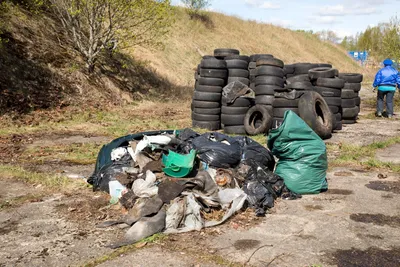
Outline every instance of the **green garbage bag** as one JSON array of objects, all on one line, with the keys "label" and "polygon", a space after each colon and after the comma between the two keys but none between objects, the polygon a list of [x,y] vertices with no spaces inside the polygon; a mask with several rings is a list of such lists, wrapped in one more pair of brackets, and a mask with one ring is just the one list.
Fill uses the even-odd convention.
[{"label": "green garbage bag", "polygon": [[326,174],[328,166],[327,160],[326,145],[318,135],[298,116],[292,111],[286,111],[282,125],[279,128],[271,130],[268,137],[268,146],[271,151],[279,160],[276,166],[275,173],[282,177],[287,187],[292,191],[299,194],[316,194],[323,190],[329,188],[326,179]]}]

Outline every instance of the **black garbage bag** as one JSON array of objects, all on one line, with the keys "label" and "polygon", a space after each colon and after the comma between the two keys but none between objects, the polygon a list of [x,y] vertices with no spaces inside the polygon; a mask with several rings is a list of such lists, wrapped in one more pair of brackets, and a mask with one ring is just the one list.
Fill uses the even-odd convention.
[{"label": "black garbage bag", "polygon": [[251,207],[255,209],[256,216],[264,216],[267,209],[274,207],[274,200],[279,197],[283,197],[286,199],[294,199],[301,198],[301,195],[298,195],[288,190],[284,183],[283,178],[275,174],[267,168],[260,166],[256,161],[252,160],[250,162],[250,169],[246,180],[243,186],[244,192],[248,195],[247,199]]},{"label": "black garbage bag", "polygon": [[233,138],[240,143],[242,150],[242,154],[241,161],[247,165],[251,165],[252,161],[257,162],[259,167],[267,168],[271,171],[273,171],[275,166],[275,161],[272,153],[266,148],[257,142],[250,138],[246,136],[238,136]]},{"label": "black garbage bag", "polygon": [[235,139],[226,135],[220,133],[214,132],[206,133],[197,137],[193,139],[191,144],[191,148],[196,150],[198,157],[212,167],[223,168],[235,168],[240,162],[242,156],[240,143]]}]

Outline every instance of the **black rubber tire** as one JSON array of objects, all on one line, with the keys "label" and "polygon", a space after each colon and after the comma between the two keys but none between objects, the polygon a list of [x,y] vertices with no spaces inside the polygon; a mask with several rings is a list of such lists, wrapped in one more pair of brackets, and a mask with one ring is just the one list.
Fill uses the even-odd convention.
[{"label": "black rubber tire", "polygon": [[324,87],[320,87],[314,86],[312,90],[320,94],[321,96],[326,97],[341,97],[341,90],[339,89],[328,88]]},{"label": "black rubber tire", "polygon": [[219,57],[226,57],[235,55],[239,55],[240,53],[240,51],[236,49],[228,48],[219,48],[214,50],[214,56]]},{"label": "black rubber tire", "polygon": [[222,106],[221,110],[221,114],[236,115],[246,114],[250,107],[238,107],[226,106]]},{"label": "black rubber tire", "polygon": [[352,99],[342,99],[341,104],[342,108],[352,108],[356,106],[354,98]]},{"label": "black rubber tire", "polygon": [[255,75],[249,75],[249,77],[250,83],[254,83],[255,84],[254,82],[256,77]]},{"label": "black rubber tire", "polygon": [[225,60],[231,60],[235,59],[245,61],[247,62],[247,65],[250,61],[250,57],[245,55],[231,55],[233,56],[229,56],[225,57]]},{"label": "black rubber tire", "polygon": [[249,76],[256,76],[257,70],[258,69],[249,69]]},{"label": "black rubber tire", "polygon": [[220,116],[219,114],[217,115],[199,114],[195,113],[193,111],[192,116],[192,120],[199,121],[220,121]]},{"label": "black rubber tire", "polygon": [[211,55],[206,55],[201,58],[203,59],[216,59],[215,56]]},{"label": "black rubber tire", "polygon": [[201,108],[210,109],[219,108],[221,105],[219,101],[217,102],[209,101],[205,101],[193,100],[192,103],[193,108]]},{"label": "black rubber tire", "polygon": [[223,87],[219,86],[213,86],[201,85],[197,85],[195,88],[196,91],[203,92],[219,93],[223,93],[222,92]]},{"label": "black rubber tire", "polygon": [[330,64],[326,63],[318,63],[318,67],[321,67],[332,68],[334,67]]},{"label": "black rubber tire", "polygon": [[361,98],[357,96],[356,98],[355,96],[355,102],[356,106],[360,106],[361,102]]},{"label": "black rubber tire", "polygon": [[273,117],[279,117],[283,118],[285,113],[287,110],[291,110],[292,111],[298,115],[299,115],[299,109],[297,108],[291,108],[285,107],[287,108],[274,108],[273,111]]},{"label": "black rubber tire", "polygon": [[286,80],[289,85],[289,83],[300,82],[310,82],[310,78],[309,78],[308,74],[300,74],[302,75],[297,75],[287,78],[287,80]]},{"label": "black rubber tire", "polygon": [[345,125],[350,124],[355,124],[356,122],[356,118],[352,118],[354,119],[344,119],[342,120],[342,124],[347,124]]},{"label": "black rubber tire", "polygon": [[226,98],[222,97],[221,101],[223,106],[234,107],[249,107],[253,106],[254,99],[244,98],[240,97],[236,99],[235,100],[233,103],[228,104]]},{"label": "black rubber tire", "polygon": [[337,113],[332,115],[335,117],[336,121],[341,121],[342,119],[342,114],[341,113]]},{"label": "black rubber tire", "polygon": [[246,133],[246,131],[244,125],[239,125],[241,126],[225,126],[223,129],[224,133],[228,134],[232,134],[245,135]]},{"label": "black rubber tire", "polygon": [[224,79],[228,76],[228,72],[227,69],[203,69],[203,67],[200,71],[200,76],[202,77],[219,78]]},{"label": "black rubber tire", "polygon": [[195,108],[194,107],[193,112],[197,114],[210,115],[218,115],[218,117],[221,113],[221,108]]},{"label": "black rubber tire", "polygon": [[334,69],[335,71],[335,78],[339,78],[339,70],[338,69]]},{"label": "black rubber tire", "polygon": [[319,78],[334,78],[335,76],[335,69],[323,67],[320,67],[316,68],[310,69],[308,73],[311,80],[315,80]]},{"label": "black rubber tire", "polygon": [[283,69],[284,65],[283,61],[279,59],[271,57],[259,57],[256,62],[257,67],[259,66],[263,66],[263,65],[279,67],[279,68]]},{"label": "black rubber tire", "polygon": [[302,81],[304,82],[293,82],[289,84],[287,84],[285,88],[297,90],[304,90],[308,91],[313,90],[313,86],[311,82],[307,81]]},{"label": "black rubber tire", "polygon": [[344,99],[352,99],[356,97],[357,96],[355,92],[353,90],[347,89],[343,89],[341,92],[341,98]]},{"label": "black rubber tire", "polygon": [[334,113],[339,113],[340,110],[342,110],[338,107],[340,106],[333,106],[329,105],[329,110],[330,108],[331,113],[336,114]]},{"label": "black rubber tire", "polygon": [[224,60],[220,60],[213,57],[213,58],[202,59],[200,65],[201,68],[206,69],[225,69],[227,68],[227,64]]},{"label": "black rubber tire", "polygon": [[[246,114],[244,120],[244,126],[247,133],[247,134],[252,135],[256,135],[266,133],[268,133],[272,123],[272,118],[270,114],[267,109],[263,106],[259,105],[256,105],[249,109]],[[262,122],[259,125],[255,122],[260,121]]]},{"label": "black rubber tire", "polygon": [[256,62],[251,62],[253,61],[249,62],[249,64],[248,68],[251,69],[256,69],[257,65],[256,66]]},{"label": "black rubber tire", "polygon": [[255,93],[256,96],[261,95],[274,95],[275,93],[275,88],[281,88],[276,86],[270,85],[259,85],[254,87],[256,88],[254,89]]},{"label": "black rubber tire", "polygon": [[342,108],[342,117],[345,119],[351,118],[350,119],[357,117],[357,116],[359,112],[359,108],[356,106],[352,108]]},{"label": "black rubber tire", "polygon": [[228,77],[238,77],[249,78],[249,71],[246,69],[228,69]]},{"label": "black rubber tire", "polygon": [[274,76],[282,78],[285,76],[283,69],[273,66],[267,66],[261,65],[263,66],[258,66],[256,69],[256,76],[265,76],[263,75],[270,76]]},{"label": "black rubber tire", "polygon": [[311,69],[319,66],[318,64],[304,63],[297,63],[293,64],[295,70],[294,74],[298,75],[307,74],[308,76],[308,71]]},{"label": "black rubber tire", "polygon": [[275,129],[281,126],[284,120],[285,119],[281,118],[273,117],[272,120],[271,129]]},{"label": "black rubber tire", "polygon": [[228,77],[227,83],[229,84],[230,83],[235,82],[237,81],[242,83],[248,86],[249,86],[250,82],[251,81],[247,78],[241,77]]},{"label": "black rubber tire", "polygon": [[275,98],[273,95],[258,95],[260,96],[256,96],[255,101],[256,105],[271,105],[271,107],[273,103]]},{"label": "black rubber tire", "polygon": [[254,82],[252,83],[250,79],[251,84],[250,82],[249,88],[250,88],[254,91],[256,87]]},{"label": "black rubber tire", "polygon": [[198,84],[200,85],[217,86],[223,86],[225,85],[225,81],[224,79],[216,78],[199,77],[198,80]]},{"label": "black rubber tire", "polygon": [[340,107],[342,103],[342,99],[339,97],[324,97],[324,98],[326,102],[329,106],[336,106]]},{"label": "black rubber tire", "polygon": [[259,58],[264,57],[264,58],[266,57],[273,58],[273,55],[269,54],[252,54],[254,55],[250,55],[250,61],[252,62],[256,62]]},{"label": "black rubber tire", "polygon": [[299,100],[300,99],[288,100],[290,99],[280,98],[275,98],[272,106],[275,108],[280,108],[280,107],[284,108],[288,107],[293,108],[298,108]]},{"label": "black rubber tire", "polygon": [[342,130],[343,126],[342,128],[342,121],[338,121],[338,123],[337,121],[334,129],[335,131],[339,131]]},{"label": "black rubber tire", "polygon": [[216,102],[220,102],[221,100],[222,95],[221,93],[217,93],[201,92],[195,91],[193,97],[194,100],[203,101]]},{"label": "black rubber tire", "polygon": [[315,92],[305,92],[299,101],[299,115],[322,139],[327,139],[331,137],[333,127],[332,122],[332,114],[326,102],[322,96]]},{"label": "black rubber tire", "polygon": [[220,121],[198,121],[192,120],[192,127],[200,128],[205,129],[207,129],[211,131],[215,131],[220,129],[221,128],[221,124]]},{"label": "black rubber tire", "polygon": [[315,83],[316,85],[316,86],[333,88],[342,89],[344,86],[344,80],[337,78],[318,78]]},{"label": "black rubber tire", "polygon": [[284,65],[284,71],[286,75],[289,74],[294,74],[295,70],[295,69],[294,65],[290,64],[288,65]]},{"label": "black rubber tire", "polygon": [[247,70],[249,65],[247,61],[242,60],[238,59],[231,59],[229,60],[224,60],[226,61],[226,65],[228,69],[243,69]]},{"label": "black rubber tire", "polygon": [[350,89],[356,92],[359,92],[361,89],[361,83],[348,83],[346,82],[343,88],[344,89]]},{"label": "black rubber tire", "polygon": [[278,77],[272,76],[257,76],[255,80],[255,82],[256,86],[261,85],[275,85],[283,88],[285,83],[283,79]]},{"label": "black rubber tire", "polygon": [[363,76],[362,74],[354,73],[340,73],[338,77],[344,80],[348,83],[361,83],[363,80]]},{"label": "black rubber tire", "polygon": [[244,119],[246,114],[233,114],[235,115],[227,114],[221,114],[221,123],[225,126],[223,127],[228,126],[244,125]]}]

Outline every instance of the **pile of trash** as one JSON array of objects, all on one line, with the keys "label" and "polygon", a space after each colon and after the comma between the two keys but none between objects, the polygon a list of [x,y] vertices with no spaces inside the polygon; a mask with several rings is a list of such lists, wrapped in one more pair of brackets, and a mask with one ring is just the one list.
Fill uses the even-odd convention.
[{"label": "pile of trash", "polygon": [[[296,199],[302,196],[287,188],[283,178],[273,172],[276,166],[274,156],[268,149],[246,136],[231,137],[217,132],[199,134],[190,129],[186,129],[179,131],[159,131],[142,133],[121,137],[104,146],[99,153],[94,174],[88,179],[94,190],[107,191],[111,196],[111,202],[119,202],[129,213],[117,221],[104,221],[97,227],[106,227],[118,224],[123,224],[130,228],[123,239],[109,246],[115,248],[133,243],[159,232],[172,233],[181,233],[218,225],[224,222],[243,207],[253,207],[257,216],[264,216],[267,210],[273,207],[275,199],[279,197],[286,199]],[[222,215],[216,220],[207,219],[216,210]],[[277,133],[273,142],[282,144],[278,137],[283,133]],[[295,150],[296,145],[290,144],[290,148]],[[292,166],[297,166],[292,157]],[[311,161],[302,159],[304,164]],[[318,192],[325,188],[319,187]],[[318,176],[326,181],[325,177]],[[320,155],[314,154],[320,159]]]}]

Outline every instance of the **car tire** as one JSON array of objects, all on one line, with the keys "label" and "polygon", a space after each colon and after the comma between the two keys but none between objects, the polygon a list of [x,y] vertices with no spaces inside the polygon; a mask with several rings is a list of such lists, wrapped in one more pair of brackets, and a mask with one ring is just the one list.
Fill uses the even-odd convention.
[{"label": "car tire", "polygon": [[[272,118],[270,114],[266,108],[262,106],[258,105],[256,105],[248,110],[245,116],[244,121],[244,125],[246,132],[250,135],[256,135],[260,134],[267,133],[271,127],[272,122]],[[255,122],[260,121],[262,122],[259,125]]]}]

